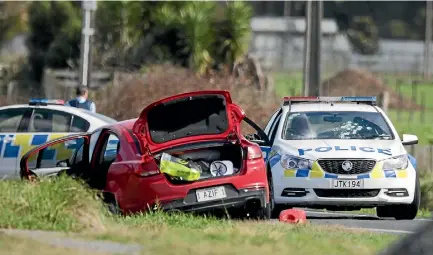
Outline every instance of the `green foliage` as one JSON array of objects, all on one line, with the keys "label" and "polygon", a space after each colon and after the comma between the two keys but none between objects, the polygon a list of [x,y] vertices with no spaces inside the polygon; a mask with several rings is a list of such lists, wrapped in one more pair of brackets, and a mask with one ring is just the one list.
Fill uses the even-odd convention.
[{"label": "green foliage", "polygon": [[27,31],[27,23],[25,22],[25,18],[23,14],[27,6],[27,2],[8,2],[2,1],[0,4],[0,44],[6,40],[12,39],[16,34]]},{"label": "green foliage", "polygon": [[[202,2],[195,1],[187,2],[152,2],[146,1],[144,2],[101,2],[97,14],[97,39],[100,51],[110,52],[118,62],[122,58],[126,64],[133,62],[133,57],[143,63],[140,57],[147,58],[151,55],[156,60],[168,60],[176,63],[179,62],[201,73],[205,72],[220,63],[232,64],[236,58],[245,53],[248,45],[246,40],[250,31],[249,24],[252,12],[248,4],[241,2],[230,2],[223,5],[208,1]],[[224,6],[224,14],[220,16],[216,15],[217,8]],[[127,60],[120,56],[132,56]],[[143,41],[148,42],[143,46]]]},{"label": "green foliage", "polygon": [[219,61],[221,63],[227,64],[231,65],[248,50],[250,35],[251,31],[250,26],[250,20],[252,16],[252,7],[244,2],[236,1],[225,2],[224,16],[222,20],[218,21],[214,26],[216,35],[215,45],[216,51],[214,55]]},{"label": "green foliage", "polygon": [[370,55],[377,53],[379,49],[379,35],[377,27],[374,21],[371,17],[367,16],[361,17],[355,17],[352,21],[351,27],[348,31],[348,36],[350,40],[355,51],[361,54]]},{"label": "green foliage", "polygon": [[421,171],[421,176],[420,180],[421,188],[421,209],[430,210],[428,211],[433,211],[433,175],[431,172],[425,171]]},{"label": "green foliage", "polygon": [[407,24],[406,24],[401,20],[390,20],[388,25],[391,32],[391,34],[393,37],[394,38],[399,38],[397,39],[403,38],[408,34],[407,30],[408,30]]},{"label": "green foliage", "polygon": [[68,66],[68,59],[75,60],[79,58],[80,33],[81,27],[81,21],[78,10],[68,1],[50,2],[47,1],[43,2],[31,2],[28,10],[29,22],[28,21],[29,28],[28,47],[30,52],[29,57],[29,63],[31,67],[34,81],[41,82],[43,71],[46,66],[56,68],[63,68]]}]

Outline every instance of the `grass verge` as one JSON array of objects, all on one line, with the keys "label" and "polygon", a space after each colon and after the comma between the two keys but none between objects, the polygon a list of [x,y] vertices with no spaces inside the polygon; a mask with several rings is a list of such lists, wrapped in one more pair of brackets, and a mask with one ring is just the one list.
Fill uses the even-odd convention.
[{"label": "grass verge", "polygon": [[[300,254],[374,254],[399,237],[390,235],[349,230],[333,226],[320,226],[308,224],[297,226],[272,222],[243,222],[180,214],[152,213],[127,217],[111,216],[97,199],[94,193],[87,190],[74,180],[67,178],[59,178],[54,181],[50,180],[44,180],[37,184],[9,181],[0,182],[0,204],[2,208],[0,215],[0,227],[54,230],[73,233],[67,235],[126,242],[133,242],[142,244],[144,248],[143,253],[170,254],[262,254],[266,253],[285,254],[292,252]],[[5,251],[2,246],[0,251]]]}]

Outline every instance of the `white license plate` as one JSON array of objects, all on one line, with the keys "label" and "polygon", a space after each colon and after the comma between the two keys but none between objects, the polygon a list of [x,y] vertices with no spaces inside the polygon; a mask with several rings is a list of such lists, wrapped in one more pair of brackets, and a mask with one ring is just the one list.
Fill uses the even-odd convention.
[{"label": "white license plate", "polygon": [[213,188],[197,190],[196,193],[197,201],[199,202],[215,200],[224,198],[227,196],[224,187],[215,187]]},{"label": "white license plate", "polygon": [[332,188],[337,189],[362,189],[364,185],[363,181],[362,179],[350,180],[333,179],[332,182]]}]

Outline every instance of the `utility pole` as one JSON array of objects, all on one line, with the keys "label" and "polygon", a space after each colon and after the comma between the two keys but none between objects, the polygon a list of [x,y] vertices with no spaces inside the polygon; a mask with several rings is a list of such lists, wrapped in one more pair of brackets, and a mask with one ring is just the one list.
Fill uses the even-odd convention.
[{"label": "utility pole", "polygon": [[303,78],[304,96],[319,96],[321,93],[321,81],[320,77],[321,69],[321,46],[320,42],[321,38],[321,24],[323,13],[323,1],[307,1],[306,16],[306,24],[304,46],[304,67]]},{"label": "utility pole", "polygon": [[289,17],[291,12],[291,2],[289,0],[285,0],[284,3],[284,15],[285,17]]},{"label": "utility pole", "polygon": [[80,55],[80,64],[79,85],[89,87],[91,78],[92,56],[91,58],[92,52],[92,37],[94,34],[94,20],[95,12],[97,8],[97,0],[88,1],[90,0],[82,0],[82,16],[83,14],[82,23],[82,33]]},{"label": "utility pole", "polygon": [[425,33],[425,39],[424,52],[423,75],[425,80],[428,80],[430,77],[430,66],[431,50],[432,30],[433,6],[433,2],[429,1],[426,1],[426,21],[425,28],[426,26]]}]

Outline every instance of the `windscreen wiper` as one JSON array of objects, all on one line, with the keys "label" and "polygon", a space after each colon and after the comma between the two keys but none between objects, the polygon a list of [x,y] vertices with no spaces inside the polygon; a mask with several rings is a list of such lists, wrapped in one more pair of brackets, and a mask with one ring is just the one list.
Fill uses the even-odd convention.
[{"label": "windscreen wiper", "polygon": [[381,135],[376,135],[364,136],[363,139],[370,139],[381,138],[386,140],[391,138],[391,135],[383,134],[379,134]]}]

